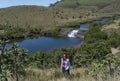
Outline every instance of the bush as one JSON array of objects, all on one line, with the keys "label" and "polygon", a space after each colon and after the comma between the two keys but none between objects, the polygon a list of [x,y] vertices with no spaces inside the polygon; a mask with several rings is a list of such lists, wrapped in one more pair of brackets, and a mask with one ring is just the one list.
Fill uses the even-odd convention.
[{"label": "bush", "polygon": [[89,29],[85,35],[85,42],[88,43],[94,43],[99,41],[100,40],[107,40],[108,38],[107,32],[106,34],[104,31],[101,31],[101,27],[98,25],[102,25],[100,24],[95,24],[95,23],[91,25]]},{"label": "bush", "polygon": [[73,27],[71,28],[75,27],[79,27],[80,25],[80,23],[75,21],[73,22],[71,22],[67,23],[67,27]]}]

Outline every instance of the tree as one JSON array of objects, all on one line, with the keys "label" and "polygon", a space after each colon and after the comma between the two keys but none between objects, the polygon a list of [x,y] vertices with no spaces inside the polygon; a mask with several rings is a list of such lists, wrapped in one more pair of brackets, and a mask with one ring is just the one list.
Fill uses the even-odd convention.
[{"label": "tree", "polygon": [[5,49],[6,43],[5,39],[2,40],[0,40],[0,77],[2,81],[7,81],[7,75],[5,74],[6,66],[5,66],[3,61],[4,57],[3,58],[5,51],[6,47]]},{"label": "tree", "polygon": [[76,67],[85,66],[89,66],[94,60],[98,60],[98,61],[102,59],[103,57],[104,59],[104,55],[105,56],[111,52],[110,50],[110,46],[104,41],[99,41],[99,42],[92,44],[87,44],[81,45],[81,47],[77,50],[79,50],[74,56],[74,63]]},{"label": "tree", "polygon": [[8,78],[12,76],[15,81],[19,81],[19,75],[23,75],[24,70],[23,66],[24,68],[25,60],[27,55],[27,51],[24,49],[20,48],[15,44],[13,44],[10,48],[6,48],[6,43],[8,43],[4,40],[3,40],[1,41],[0,42],[0,46],[1,50],[0,55],[0,80],[3,81],[8,81]]},{"label": "tree", "polygon": [[19,75],[23,75],[21,73],[25,72],[24,71],[24,67],[25,61],[27,54],[27,50],[20,48],[15,44],[13,44],[9,49],[7,53],[9,56],[8,62],[9,60],[10,62],[9,63],[10,69],[13,75],[16,79],[16,81],[19,81]]}]

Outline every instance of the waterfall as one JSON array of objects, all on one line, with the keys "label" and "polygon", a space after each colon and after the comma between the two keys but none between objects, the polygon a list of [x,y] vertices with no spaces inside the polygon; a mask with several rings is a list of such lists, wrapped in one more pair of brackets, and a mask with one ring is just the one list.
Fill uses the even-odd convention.
[{"label": "waterfall", "polygon": [[68,37],[73,38],[75,38],[79,30],[72,30],[69,34],[68,32]]}]

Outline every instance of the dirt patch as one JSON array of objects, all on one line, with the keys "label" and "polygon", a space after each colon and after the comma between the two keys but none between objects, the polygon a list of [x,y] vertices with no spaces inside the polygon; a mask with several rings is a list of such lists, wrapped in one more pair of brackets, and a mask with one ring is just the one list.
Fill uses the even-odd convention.
[{"label": "dirt patch", "polygon": [[116,53],[120,52],[119,48],[111,48],[112,54],[116,54]]}]

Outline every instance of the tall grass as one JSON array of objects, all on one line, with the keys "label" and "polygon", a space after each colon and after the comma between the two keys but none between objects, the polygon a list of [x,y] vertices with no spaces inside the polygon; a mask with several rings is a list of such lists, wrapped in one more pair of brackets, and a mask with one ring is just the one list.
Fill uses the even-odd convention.
[{"label": "tall grass", "polygon": [[71,78],[65,78],[64,75],[63,77],[61,72],[60,69],[49,69],[45,70],[37,69],[38,68],[34,69],[29,68],[27,69],[26,70],[26,75],[27,75],[25,79],[25,81],[120,81],[120,79],[119,75],[113,76],[115,77],[110,77],[109,74],[106,78],[102,78],[102,77],[98,75],[97,78],[93,77],[92,77],[91,73],[90,75],[86,68],[75,68],[73,69],[72,67],[70,74],[71,72]]}]

